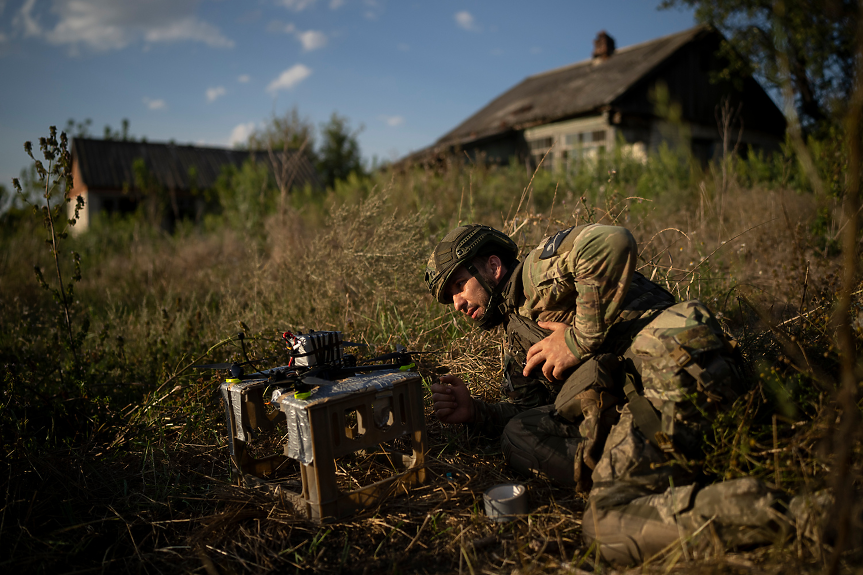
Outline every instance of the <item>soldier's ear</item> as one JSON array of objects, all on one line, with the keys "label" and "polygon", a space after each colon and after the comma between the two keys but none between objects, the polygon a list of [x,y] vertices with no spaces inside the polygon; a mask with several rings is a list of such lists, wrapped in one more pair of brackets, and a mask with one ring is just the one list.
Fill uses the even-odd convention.
[{"label": "soldier's ear", "polygon": [[490,255],[487,261],[487,269],[496,282],[500,281],[506,273],[506,269],[501,259],[496,255]]}]

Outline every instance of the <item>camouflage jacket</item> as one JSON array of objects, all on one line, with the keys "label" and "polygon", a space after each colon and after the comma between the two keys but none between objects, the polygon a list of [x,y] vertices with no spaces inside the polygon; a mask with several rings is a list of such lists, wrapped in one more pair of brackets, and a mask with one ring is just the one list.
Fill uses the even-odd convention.
[{"label": "camouflage jacket", "polygon": [[[540,321],[552,321],[570,324],[566,334],[566,345],[581,362],[599,353],[623,354],[635,336],[658,312],[674,304],[673,296],[635,271],[637,245],[631,233],[623,227],[590,224],[563,230],[541,242],[524,260],[520,272],[512,275],[505,291],[508,301],[504,327],[507,332],[505,375],[502,392],[507,401],[493,404],[475,400],[476,415],[474,431],[492,434],[499,433],[510,418],[524,410],[553,402],[562,382],[549,382],[536,370],[530,378],[521,375],[527,351],[537,338],[520,337],[511,326]],[[543,331],[534,324],[534,330]]]}]

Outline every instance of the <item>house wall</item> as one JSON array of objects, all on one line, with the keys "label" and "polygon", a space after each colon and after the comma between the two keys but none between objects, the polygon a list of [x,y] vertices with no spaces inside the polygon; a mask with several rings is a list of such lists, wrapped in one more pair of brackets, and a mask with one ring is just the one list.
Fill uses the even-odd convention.
[{"label": "house wall", "polygon": [[506,165],[512,156],[519,157],[522,152],[517,133],[513,132],[503,137],[476,143],[465,147],[464,150],[473,161],[483,160],[486,164]]},{"label": "house wall", "polygon": [[79,212],[79,220],[72,228],[73,234],[82,231],[88,228],[91,220],[90,215],[90,209],[91,209],[87,186],[84,184],[79,164],[77,161],[73,161],[72,171],[73,175],[73,187],[69,194],[72,201],[67,203],[67,215],[69,219],[73,219],[78,195],[84,197],[84,207]]},{"label": "house wall", "polygon": [[552,171],[573,168],[581,161],[597,158],[600,153],[614,151],[620,144],[624,147],[620,150],[640,161],[646,161],[648,153],[655,138],[653,134],[654,122],[649,122],[616,125],[611,123],[609,114],[605,113],[586,117],[543,125],[525,130],[524,134],[530,153],[531,166],[535,168],[546,152],[551,150],[541,166]]},{"label": "house wall", "polygon": [[585,159],[594,158],[601,152],[613,150],[617,135],[617,129],[609,123],[607,114],[592,116],[552,123],[526,129],[524,135],[529,152],[531,166],[535,168],[542,160],[542,167],[547,170],[554,171],[570,167]]},{"label": "house wall", "polygon": [[[784,139],[785,121],[781,113],[763,89],[751,78],[743,78],[736,83],[714,81],[710,74],[724,68],[726,64],[716,54],[719,47],[719,36],[708,35],[675,54],[649,75],[641,80],[613,103],[612,108],[622,116],[624,124],[639,121],[650,124],[649,150],[657,150],[663,141],[673,145],[681,142],[679,135],[681,125],[689,137],[694,155],[706,162],[722,150],[721,120],[723,104],[727,101],[735,119],[728,133],[730,149],[737,143],[742,150],[747,146],[776,151]],[[668,116],[669,105],[676,107],[680,117],[677,126],[661,119]]]}]

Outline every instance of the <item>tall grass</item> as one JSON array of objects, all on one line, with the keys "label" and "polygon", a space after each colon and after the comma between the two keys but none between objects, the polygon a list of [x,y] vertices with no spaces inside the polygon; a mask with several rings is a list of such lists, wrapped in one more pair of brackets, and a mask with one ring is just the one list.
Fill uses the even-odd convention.
[{"label": "tall grass", "polygon": [[[258,212],[237,179],[231,203],[204,226],[181,226],[170,236],[138,218],[98,218],[87,232],[63,240],[62,254],[80,253],[82,280],[76,284],[74,303],[90,323],[80,345],[82,372],[70,388],[58,306],[38,288],[31,269],[52,263],[36,221],[24,218],[0,230],[0,360],[3,366],[2,436],[0,564],[17,570],[252,571],[274,569],[362,572],[361,564],[438,572],[519,569],[523,572],[555,572],[590,560],[578,537],[580,501],[571,494],[534,481],[536,521],[494,530],[475,510],[483,483],[507,477],[495,446],[428,420],[434,482],[417,496],[420,515],[398,503],[328,531],[295,518],[282,504],[261,494],[227,486],[224,424],[216,374],[188,369],[191,364],[239,359],[237,332],[245,332],[252,357],[280,357],[279,332],[335,328],[381,352],[399,344],[434,354],[422,358],[419,369],[427,382],[446,369],[466,375],[476,393],[494,401],[499,394],[499,334],[482,332],[430,299],[421,281],[428,253],[447,229],[464,222],[482,222],[512,232],[524,253],[561,227],[595,221],[628,226],[640,242],[639,270],[682,298],[700,298],[711,306],[740,340],[755,390],[721,420],[707,440],[714,448],[705,466],[722,478],[753,474],[793,491],[814,491],[826,485],[832,454],[822,448],[826,409],[834,397],[839,358],[829,317],[842,280],[837,240],[842,223],[834,196],[818,197],[804,186],[791,151],[771,158],[753,153],[733,162],[730,180],[718,182],[718,170],[664,148],[646,164],[618,151],[565,173],[528,173],[523,166],[484,167],[453,159],[448,165],[385,171],[339,182],[325,193],[298,192],[287,209]],[[795,568],[817,570],[824,548],[804,542],[789,558],[769,550],[748,559],[793,561]],[[854,337],[863,336],[859,285],[853,298]],[[397,550],[412,545],[413,558],[404,563]]]}]

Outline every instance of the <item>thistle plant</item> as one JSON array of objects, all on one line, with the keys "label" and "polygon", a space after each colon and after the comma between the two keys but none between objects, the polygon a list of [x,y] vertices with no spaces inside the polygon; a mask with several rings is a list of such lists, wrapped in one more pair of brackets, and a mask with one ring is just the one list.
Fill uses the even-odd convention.
[{"label": "thistle plant", "polygon": [[[73,216],[68,218],[66,204],[72,201],[70,194],[73,184],[71,155],[68,149],[68,141],[65,131],[61,133],[58,141],[56,127],[51,126],[49,130],[50,136],[39,138],[39,146],[46,164],[34,157],[31,141],[24,142],[24,150],[33,161],[44,201],[38,205],[26,196],[18,179],[13,178],[13,186],[24,202],[32,206],[34,213],[41,215],[43,225],[48,234],[46,241],[53,260],[57,279],[57,286],[51,286],[46,279],[40,266],[34,264],[34,272],[39,285],[51,294],[61,308],[66,336],[76,371],[79,367],[78,350],[89,328],[89,320],[85,318],[80,329],[75,333],[72,320],[73,314],[74,284],[81,279],[80,255],[76,252],[70,252],[74,269],[70,282],[65,285],[61,268],[61,241],[68,237],[69,228],[78,221],[80,210],[84,206],[83,197],[77,196]],[[60,222],[65,222],[61,230],[57,228]]]}]

